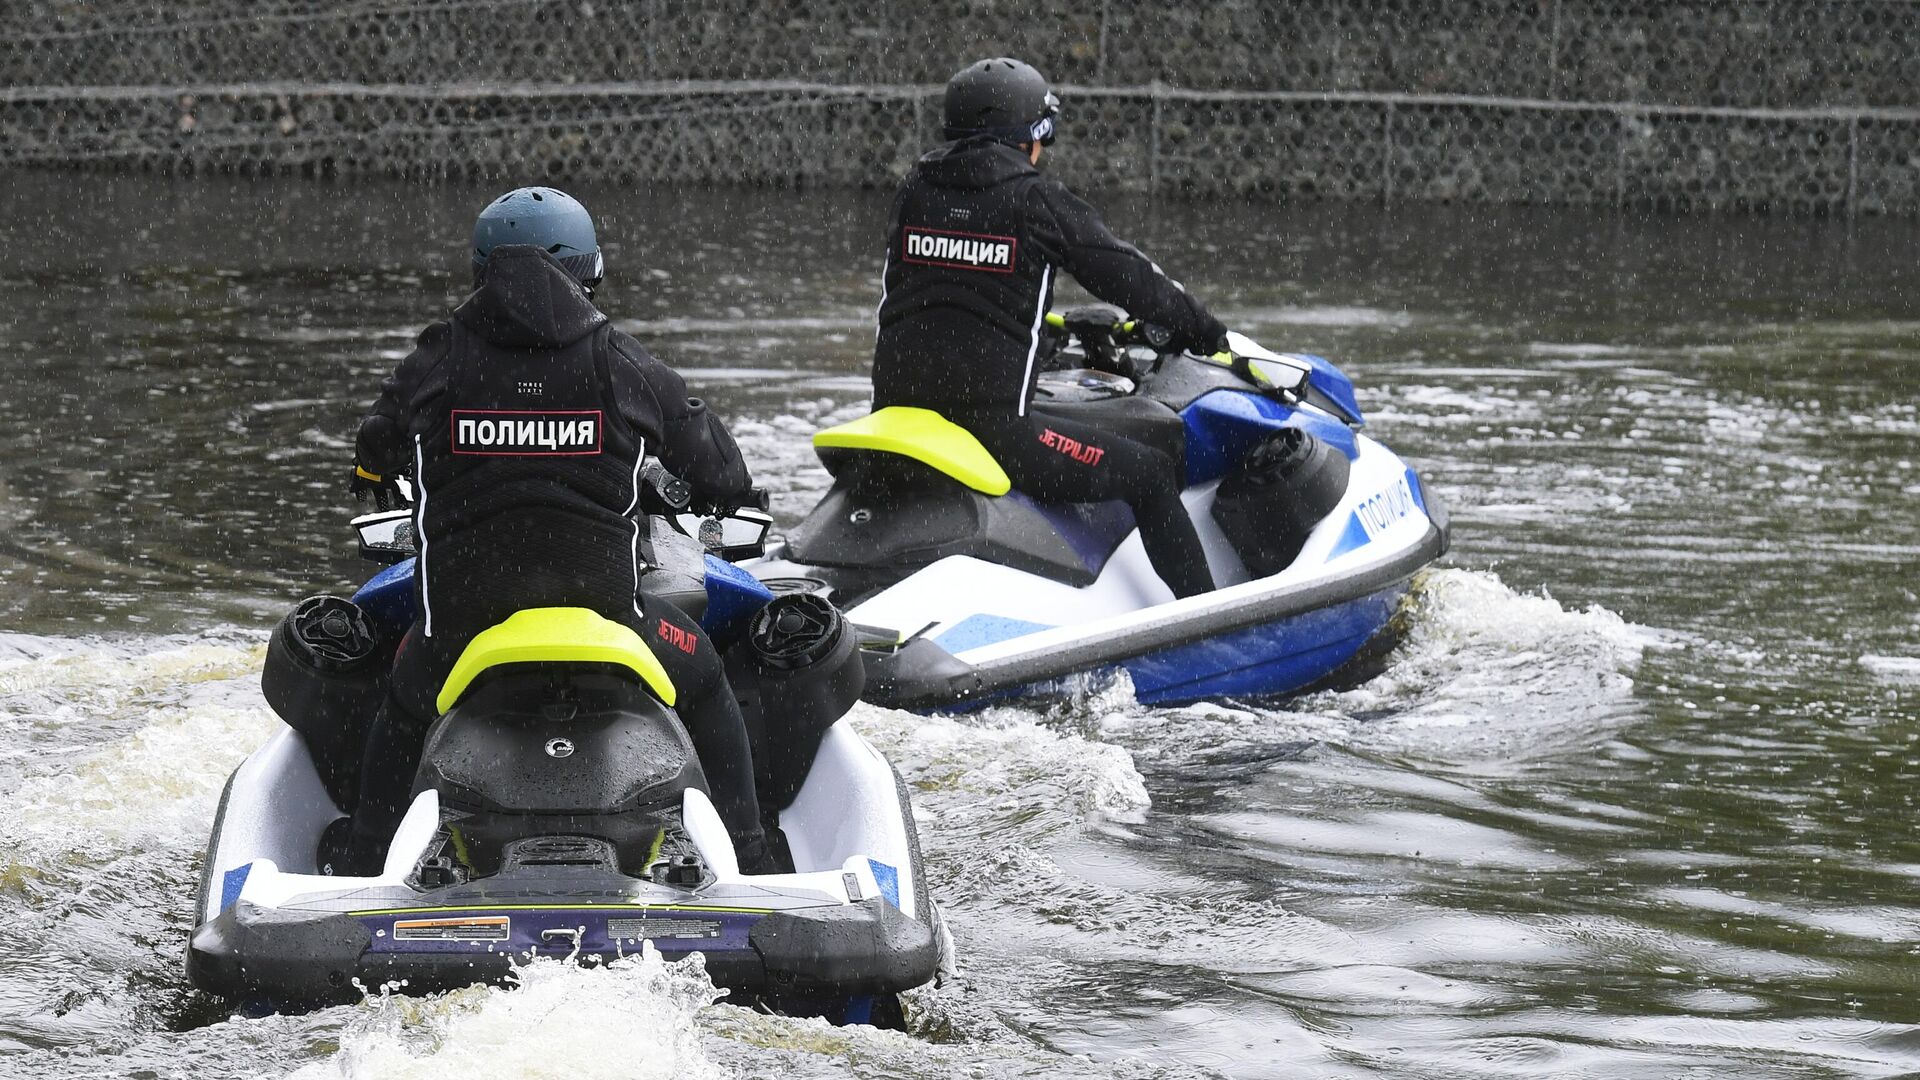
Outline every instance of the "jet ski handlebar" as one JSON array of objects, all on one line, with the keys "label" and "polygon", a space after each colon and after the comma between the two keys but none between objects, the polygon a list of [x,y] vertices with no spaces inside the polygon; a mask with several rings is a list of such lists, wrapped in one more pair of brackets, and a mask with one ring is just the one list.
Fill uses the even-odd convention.
[{"label": "jet ski handlebar", "polygon": [[1160,367],[1172,336],[1170,331],[1149,322],[1127,318],[1119,309],[1103,305],[1087,305],[1060,312],[1050,312],[1043,318],[1048,340],[1048,358],[1057,357],[1069,342],[1078,342],[1084,360],[1077,359],[1068,366],[1091,368],[1136,380]]},{"label": "jet ski handlebar", "polygon": [[[638,514],[665,519],[676,530],[702,541],[709,549],[728,558],[742,558],[760,554],[771,525],[769,492],[753,487],[739,503],[702,498],[690,483],[672,474],[656,458],[647,457],[641,466]],[[414,556],[417,546],[413,520],[413,489],[406,477],[395,477],[397,498],[380,506],[375,512],[354,517],[350,522],[358,535],[362,557],[376,563],[393,564]]]},{"label": "jet ski handlebar", "polygon": [[[1126,377],[1137,384],[1158,371],[1171,358],[1185,354],[1191,360],[1226,368],[1254,389],[1290,404],[1297,404],[1306,382],[1306,368],[1282,361],[1242,335],[1229,334],[1229,348],[1212,354],[1182,353],[1172,348],[1172,330],[1149,321],[1130,318],[1118,309],[1104,305],[1089,305],[1047,314],[1043,320],[1049,337],[1049,367],[1085,367]],[[1056,360],[1070,341],[1077,342],[1083,355],[1066,361]]]},{"label": "jet ski handlebar", "polygon": [[692,485],[669,472],[656,458],[648,457],[642,464],[640,506],[646,514],[664,516],[691,514],[708,518],[727,518],[744,507],[764,511],[770,506],[770,494],[763,488],[753,487],[740,500],[722,500],[705,497],[697,493]]},{"label": "jet ski handlebar", "polygon": [[692,485],[669,472],[656,458],[649,457],[644,460],[639,475],[640,481],[639,508],[647,514],[670,515],[688,511],[693,506],[694,494]]}]

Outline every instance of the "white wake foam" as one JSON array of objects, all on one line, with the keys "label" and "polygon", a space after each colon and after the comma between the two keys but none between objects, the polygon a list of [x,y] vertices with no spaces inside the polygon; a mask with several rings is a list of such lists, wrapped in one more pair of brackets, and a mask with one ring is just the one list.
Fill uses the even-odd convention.
[{"label": "white wake foam", "polygon": [[0,672],[0,704],[11,724],[31,730],[36,746],[25,775],[0,805],[0,834],[14,858],[56,858],[63,853],[149,847],[195,847],[204,842],[219,793],[230,771],[279,724],[260,698],[256,679],[262,651],[254,646],[174,645],[147,652],[87,644],[56,649],[41,657],[16,661]]},{"label": "white wake foam", "polygon": [[1578,736],[1607,728],[1631,706],[1632,672],[1658,636],[1597,605],[1571,611],[1547,594],[1518,594],[1491,572],[1444,569],[1423,574],[1403,611],[1406,633],[1381,674],[1355,689],[1308,699],[1308,707],[1336,709],[1345,714],[1385,717],[1387,727],[1411,738],[1421,729],[1461,747],[1510,752],[1519,743],[1558,734]]},{"label": "white wake foam", "polygon": [[1881,679],[1892,682],[1920,682],[1920,657],[1880,655],[1862,655],[1858,661],[1860,666]]},{"label": "white wake foam", "polygon": [[911,786],[927,795],[915,798],[917,811],[940,816],[942,826],[984,831],[1011,831],[1023,841],[1035,841],[1103,819],[1136,820],[1151,804],[1143,781],[1126,749],[1046,726],[1034,712],[1019,708],[990,709],[962,718],[920,716],[861,704],[851,716],[856,726],[908,779]]},{"label": "white wake foam", "polygon": [[339,1051],[328,1061],[306,1066],[291,1075],[297,1080],[439,1080],[462,1077],[563,1077],[569,1080],[720,1080],[733,1074],[717,1065],[703,1047],[696,1014],[720,996],[697,959],[669,964],[650,948],[641,956],[627,957],[604,967],[584,968],[554,960],[537,960],[519,970],[517,988],[476,987],[424,999],[384,996],[370,998],[342,1033]]}]

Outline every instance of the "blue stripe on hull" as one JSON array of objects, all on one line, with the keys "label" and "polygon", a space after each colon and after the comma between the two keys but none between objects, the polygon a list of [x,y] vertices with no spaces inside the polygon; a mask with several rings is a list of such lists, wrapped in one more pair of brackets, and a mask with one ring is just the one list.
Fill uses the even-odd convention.
[{"label": "blue stripe on hull", "polygon": [[973,649],[1053,628],[1048,625],[994,615],[974,614],[947,628],[932,640],[950,653],[956,654]]},{"label": "blue stripe on hull", "polygon": [[1123,665],[1132,677],[1137,700],[1146,704],[1175,704],[1226,695],[1274,695],[1297,691],[1328,675],[1350,659],[1387,624],[1408,586],[1402,584],[1338,605],[1129,660]]}]

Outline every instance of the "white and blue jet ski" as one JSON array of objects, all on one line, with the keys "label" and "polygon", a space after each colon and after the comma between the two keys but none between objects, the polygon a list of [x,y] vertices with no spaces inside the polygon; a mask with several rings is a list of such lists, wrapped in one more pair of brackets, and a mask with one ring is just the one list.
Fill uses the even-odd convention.
[{"label": "white and blue jet ski", "polygon": [[[394,564],[349,599],[322,596],[301,603],[273,634],[262,682],[268,701],[288,724],[236,769],[221,799],[208,848],[186,966],[195,986],[253,1008],[294,1008],[345,1001],[387,984],[419,993],[502,979],[532,956],[606,962],[651,946],[670,959],[702,953],[710,976],[739,1002],[842,1022],[898,1023],[897,992],[931,982],[951,956],[942,921],[927,890],[908,792],[888,762],[841,718],[860,696],[864,671],[851,629],[819,597],[778,597],[656,518],[644,587],[700,619],[722,652],[748,722],[763,809],[774,811],[793,873],[743,875],[688,737],[673,710],[677,692],[638,634],[583,608],[525,610],[475,638],[448,679],[423,752],[413,801],[376,876],[334,877],[321,865],[322,838],[354,796],[364,725],[381,698],[395,640],[413,618],[411,527],[405,509],[361,518],[363,553]],[[745,549],[756,552],[767,521],[762,514]]]},{"label": "white and blue jet ski", "polygon": [[1124,669],[1143,703],[1176,703],[1228,695],[1283,695],[1320,683],[1379,645],[1414,574],[1447,550],[1450,526],[1443,505],[1412,467],[1366,434],[1351,380],[1323,357],[1271,352],[1241,334],[1230,335],[1231,353],[1207,357],[1159,353],[1146,343],[1155,331],[1099,308],[1046,317],[1050,350],[1067,368],[1041,375],[1032,409],[1122,433],[1185,461],[1184,499],[1201,538],[1217,591],[1178,601],[1151,568],[1128,508],[1121,503],[1043,504],[1011,489],[1005,472],[971,434],[931,410],[893,407],[815,434],[814,448],[835,481],[821,503],[766,557],[743,564],[777,591],[815,591],[831,597],[862,629],[870,701],[903,708],[940,709],[1061,688],[1083,673]]}]

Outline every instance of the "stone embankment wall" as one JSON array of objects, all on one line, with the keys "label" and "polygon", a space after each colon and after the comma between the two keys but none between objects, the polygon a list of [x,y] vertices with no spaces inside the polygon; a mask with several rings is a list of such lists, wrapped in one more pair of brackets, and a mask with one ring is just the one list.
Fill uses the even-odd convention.
[{"label": "stone embankment wall", "polygon": [[0,8],[0,164],[521,179],[591,177],[654,183],[887,184],[937,135],[940,84],[966,60],[1005,52],[1031,60],[1062,86],[1063,140],[1050,166],[1076,184],[1201,196],[1546,203],[1849,214],[1920,213],[1920,0],[1245,0],[1175,5],[1161,0],[939,0],[898,4],[828,0],[346,0],[13,0]]}]

